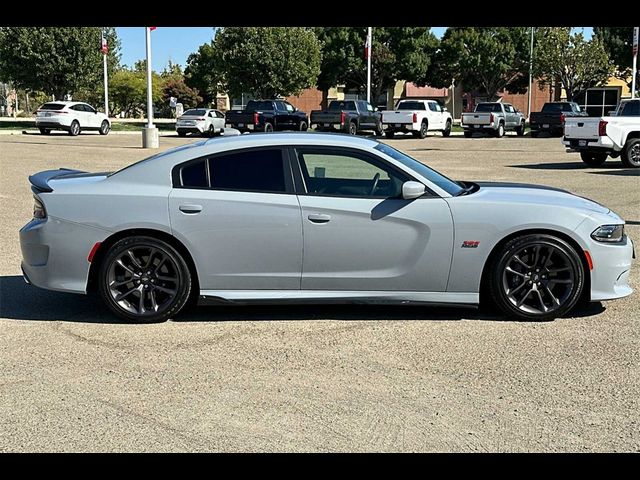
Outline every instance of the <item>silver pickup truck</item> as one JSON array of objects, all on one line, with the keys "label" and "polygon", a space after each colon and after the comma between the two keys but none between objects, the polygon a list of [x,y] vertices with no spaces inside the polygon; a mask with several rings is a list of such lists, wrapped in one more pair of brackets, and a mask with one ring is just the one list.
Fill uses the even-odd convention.
[{"label": "silver pickup truck", "polygon": [[461,123],[464,130],[464,136],[468,138],[472,136],[473,132],[486,132],[497,137],[502,137],[507,130],[512,130],[516,132],[518,136],[524,135],[525,129],[525,118],[523,114],[510,104],[499,102],[486,102],[477,104],[473,113],[463,113]]}]

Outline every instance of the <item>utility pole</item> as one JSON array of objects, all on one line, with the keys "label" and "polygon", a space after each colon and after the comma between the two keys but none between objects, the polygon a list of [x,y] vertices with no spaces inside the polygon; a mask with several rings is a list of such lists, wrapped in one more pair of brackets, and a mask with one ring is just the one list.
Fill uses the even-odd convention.
[{"label": "utility pole", "polygon": [[632,76],[632,90],[631,94],[632,98],[635,98],[636,87],[637,67],[638,46],[639,40],[639,34],[640,27],[634,27],[633,44],[633,61]]},{"label": "utility pole", "polygon": [[531,27],[530,51],[529,75],[528,98],[528,106],[527,121],[530,117],[531,113],[531,107],[532,91],[531,93],[532,85],[532,73],[533,57],[534,35],[534,27]]},{"label": "utility pole", "polygon": [[368,27],[367,32],[367,36],[365,46],[365,53],[367,61],[367,102],[370,102],[371,88],[371,67],[372,33],[372,27]]},{"label": "utility pole", "polygon": [[153,109],[152,86],[152,74],[151,51],[151,30],[156,28],[154,27],[145,27],[146,39],[147,84],[147,124],[143,129],[143,148],[159,148],[159,143],[158,130],[153,123]]},{"label": "utility pole", "polygon": [[104,91],[104,110],[107,117],[109,116],[108,91],[108,83],[107,62],[108,46],[106,36],[103,28],[101,38],[101,50],[103,54],[103,69]]}]

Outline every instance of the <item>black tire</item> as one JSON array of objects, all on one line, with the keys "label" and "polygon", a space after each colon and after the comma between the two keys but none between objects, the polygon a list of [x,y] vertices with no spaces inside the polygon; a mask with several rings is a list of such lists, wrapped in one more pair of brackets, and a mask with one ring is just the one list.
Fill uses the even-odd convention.
[{"label": "black tire", "polygon": [[69,128],[69,135],[74,136],[75,136],[79,135],[80,131],[80,125],[78,121],[74,120],[71,124]]},{"label": "black tire", "polygon": [[206,132],[203,132],[202,136],[207,136],[211,138],[212,137],[215,135],[215,129],[212,123],[210,125]]},{"label": "black tire", "polygon": [[272,132],[274,131],[274,127],[273,126],[270,122],[266,122],[263,128],[263,131],[266,132]]},{"label": "black tire", "polygon": [[43,128],[39,128],[41,134],[44,135],[48,135],[52,132],[51,131],[50,129]]},{"label": "black tire", "polygon": [[356,135],[358,130],[356,122],[353,122],[353,121],[349,123],[348,132],[349,135]]},{"label": "black tire", "polygon": [[531,130],[530,132],[530,136],[533,138],[538,138],[539,136],[539,132],[536,130]]},{"label": "black tire", "polygon": [[384,131],[382,123],[378,123],[374,131],[375,136],[376,136],[380,137],[384,135]]},{"label": "black tire", "polygon": [[521,123],[521,125],[515,129],[517,136],[524,136],[525,130],[525,124],[523,123]]},{"label": "black tire", "polygon": [[443,129],[442,132],[442,136],[444,137],[448,137],[450,136],[452,127],[451,122],[450,120],[447,120],[444,131]]},{"label": "black tire", "polygon": [[108,121],[107,120],[103,120],[100,127],[99,132],[100,135],[106,135],[109,133],[110,129],[110,125]]},{"label": "black tire", "polygon": [[[112,246],[107,253],[99,268],[98,291],[103,302],[113,313],[130,323],[152,323],[161,322],[176,316],[182,309],[190,298],[192,283],[191,274],[185,261],[177,250],[164,241],[149,236],[135,236],[121,239]],[[155,278],[154,265],[146,265],[141,270],[143,275],[136,277],[132,275],[129,282],[124,277],[116,283],[127,282],[120,286],[111,288],[109,277],[115,275],[115,269],[131,272],[137,268],[134,263],[129,263],[130,269],[125,269],[115,262],[129,251],[138,252],[153,251],[154,248],[157,253],[148,255],[164,255],[164,260],[161,265],[157,265],[158,269],[165,269],[166,273],[160,270],[162,275],[174,275],[177,280],[165,282],[161,279],[166,277]],[[176,291],[174,295],[165,300],[154,313],[144,308],[148,305],[152,305],[159,299],[168,296],[160,289]],[[116,288],[131,292],[117,301],[115,294],[122,292]],[[137,253],[139,261],[144,261],[144,255]],[[150,262],[160,261],[156,256]],[[130,309],[136,309],[139,313],[134,313]],[[136,297],[136,291],[141,294]],[[148,271],[152,273],[147,276]]]},{"label": "black tire", "polygon": [[[490,265],[488,280],[489,293],[493,302],[508,318],[527,321],[545,321],[552,320],[569,312],[581,298],[585,283],[585,271],[583,263],[574,248],[564,240],[549,234],[526,234],[511,240],[498,251]],[[515,267],[521,270],[514,272]],[[517,302],[523,302],[519,307]],[[517,256],[518,262],[513,261]]]},{"label": "black tire", "polygon": [[622,163],[627,167],[634,168],[640,168],[640,138],[634,138],[627,141],[621,156]]},{"label": "black tire", "polygon": [[420,129],[418,133],[418,137],[421,139],[423,139],[427,137],[428,129],[428,122],[425,120],[422,121]]},{"label": "black tire", "polygon": [[177,132],[178,136],[183,137],[185,137],[187,133],[188,132],[183,131],[179,131]]},{"label": "black tire", "polygon": [[593,167],[597,167],[603,165],[607,158],[607,153],[597,153],[586,151],[581,151],[580,154],[582,161],[587,165]]},{"label": "black tire", "polygon": [[497,137],[495,138],[500,138],[504,136],[505,132],[504,125],[501,121],[501,123],[499,123],[498,129],[495,130],[494,135]]},{"label": "black tire", "polygon": [[470,131],[464,131],[464,137],[467,138],[471,138],[472,136],[472,132]]},{"label": "black tire", "polygon": [[389,139],[393,139],[395,135],[395,133],[396,132],[387,130],[383,133],[385,133],[385,137]]},{"label": "black tire", "polygon": [[299,131],[303,131],[303,132],[308,130],[308,126],[306,122],[305,121],[301,121],[299,125]]}]

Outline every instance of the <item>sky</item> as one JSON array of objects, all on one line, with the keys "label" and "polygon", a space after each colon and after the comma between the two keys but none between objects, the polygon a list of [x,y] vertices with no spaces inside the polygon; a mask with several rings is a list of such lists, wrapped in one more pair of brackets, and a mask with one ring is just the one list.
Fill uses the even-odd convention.
[{"label": "sky", "polygon": [[[199,46],[210,41],[213,36],[213,27],[159,27],[151,32],[152,54],[152,65],[154,70],[159,72],[163,70],[170,60],[175,63],[185,66],[188,55],[196,51]],[[116,27],[121,43],[122,64],[132,67],[136,61],[145,58],[145,27]],[[582,31],[587,39],[591,38],[592,32],[592,27],[574,27],[574,31]],[[432,27],[432,32],[439,38],[443,35],[447,27]]]}]

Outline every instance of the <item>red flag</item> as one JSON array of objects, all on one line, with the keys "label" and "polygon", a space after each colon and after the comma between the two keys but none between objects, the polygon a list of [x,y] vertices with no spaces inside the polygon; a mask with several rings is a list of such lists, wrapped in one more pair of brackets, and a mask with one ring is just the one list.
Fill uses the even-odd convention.
[{"label": "red flag", "polygon": [[104,31],[102,32],[101,41],[101,52],[106,55],[108,52],[108,46],[106,37],[104,35]]},{"label": "red flag", "polygon": [[152,31],[156,29],[158,27],[153,26],[155,27],[149,27],[150,31]]}]

